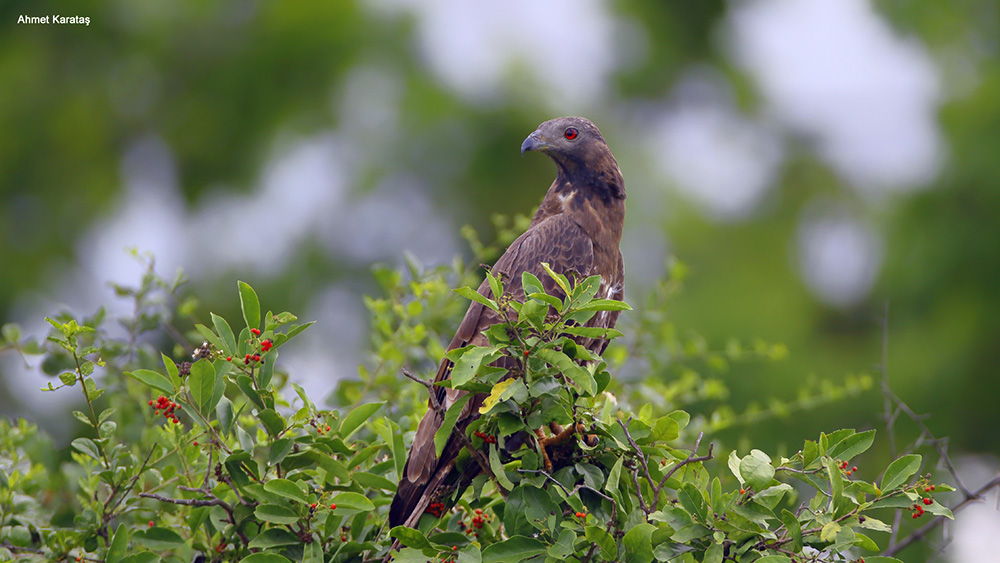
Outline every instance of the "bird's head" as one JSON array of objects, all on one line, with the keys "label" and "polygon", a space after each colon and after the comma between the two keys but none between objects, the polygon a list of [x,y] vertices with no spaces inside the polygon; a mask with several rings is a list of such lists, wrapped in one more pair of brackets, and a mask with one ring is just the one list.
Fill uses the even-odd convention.
[{"label": "bird's head", "polygon": [[529,151],[541,152],[549,156],[556,164],[559,170],[555,186],[560,190],[564,184],[570,186],[574,189],[583,188],[593,192],[607,202],[609,198],[624,199],[624,181],[617,163],[600,131],[591,121],[581,117],[561,117],[544,122],[524,140],[521,146],[522,155]]},{"label": "bird's head", "polygon": [[561,117],[544,122],[524,140],[521,146],[521,153],[532,151],[545,153],[559,164],[568,164],[593,160],[598,155],[608,151],[607,144],[597,127],[590,121],[581,117]]}]

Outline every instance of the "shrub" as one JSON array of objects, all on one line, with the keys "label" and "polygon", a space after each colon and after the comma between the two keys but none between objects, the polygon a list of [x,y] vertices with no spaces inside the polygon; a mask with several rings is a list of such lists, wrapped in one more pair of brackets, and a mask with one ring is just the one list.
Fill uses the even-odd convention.
[{"label": "shrub", "polygon": [[[808,441],[790,458],[769,455],[760,450],[720,452],[705,440],[725,416],[692,416],[676,406],[684,395],[725,397],[688,368],[672,383],[655,378],[640,384],[666,394],[631,409],[629,388],[611,376],[628,352],[612,346],[608,361],[579,346],[573,338],[618,338],[621,332],[580,326],[597,311],[629,307],[621,302],[594,299],[599,279],[571,280],[550,271],[567,296],[563,299],[545,294],[538,280],[526,273],[523,296],[503,295],[503,280],[489,276],[495,300],[464,287],[456,292],[518,319],[489,329],[490,347],[452,350],[455,366],[449,386],[488,394],[479,418],[466,431],[470,463],[480,464],[481,473],[462,496],[446,499],[423,517],[418,529],[386,528],[386,512],[408,452],[407,443],[426,404],[426,390],[396,375],[406,365],[429,372],[442,354],[439,335],[450,329],[463,304],[448,292],[448,277],[468,280],[470,272],[461,265],[429,271],[411,263],[407,282],[403,272],[382,268],[375,273],[387,295],[365,300],[372,314],[373,367],[360,369],[359,379],[341,382],[332,399],[346,408],[322,408],[276,366],[281,348],[311,326],[290,313],[265,311],[249,284],[237,284],[243,318],[234,323],[212,313],[209,326],[197,323],[187,337],[202,340],[188,361],[176,362],[177,350],[146,334],[182,336],[173,323],[190,315],[194,303],[177,298],[177,285],[156,277],[151,260],[141,287],[117,289],[136,302],[136,316],[125,323],[126,336],[111,337],[102,312],[88,319],[51,317],[52,333],[43,344],[24,340],[12,324],[4,327],[4,349],[45,354],[44,368],[59,379],[45,390],[82,393],[84,408],[73,413],[83,427],[66,458],[28,421],[0,421],[0,554],[19,561],[60,560],[123,562],[182,561],[308,562],[393,560],[399,562],[638,561],[893,561],[861,554],[880,551],[893,513],[952,517],[934,495],[951,489],[920,474],[922,456],[908,453],[889,464],[875,481],[860,480],[854,461],[875,443],[875,431],[837,430]],[[719,354],[695,347],[688,350],[706,362],[782,355],[781,346],[759,344],[744,352],[738,344]],[[516,439],[546,428],[569,438],[546,452],[533,439]],[[667,325],[650,320],[648,309],[636,324],[638,333],[664,335]],[[520,368],[510,373],[488,365],[503,354],[516,359]],[[457,405],[446,413],[439,444],[452,432]],[[869,384],[857,379],[844,389],[853,393]],[[662,363],[653,350],[646,365]],[[662,339],[662,346],[679,346],[675,339]]]}]

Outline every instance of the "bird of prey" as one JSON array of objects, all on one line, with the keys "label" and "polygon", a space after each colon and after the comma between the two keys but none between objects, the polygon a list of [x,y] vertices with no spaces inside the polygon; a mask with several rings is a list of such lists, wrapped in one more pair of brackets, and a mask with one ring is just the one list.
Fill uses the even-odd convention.
[{"label": "bird of prey", "polygon": [[[525,233],[515,240],[492,268],[494,275],[501,276],[511,298],[523,300],[522,273],[528,271],[540,279],[547,293],[561,297],[561,290],[540,264],[548,263],[555,272],[583,279],[594,274],[602,277],[597,298],[623,300],[624,265],[620,249],[625,211],[625,191],[622,173],[604,138],[594,124],[582,117],[561,117],[544,122],[523,141],[520,152],[540,152],[550,157],[556,164],[557,174]],[[442,423],[441,412],[431,407],[419,424],[389,514],[390,525],[414,527],[428,507],[446,493],[469,482],[480,470],[476,463],[468,463],[465,468],[455,468],[456,460],[463,446],[456,434],[464,432],[469,424],[479,416],[479,409],[486,395],[479,393],[466,403],[440,457],[436,456],[434,436]],[[488,346],[488,339],[482,332],[493,324],[506,321],[499,314],[473,301],[447,349],[451,350],[469,345]],[[467,392],[459,390],[433,387],[438,402],[447,409]],[[618,311],[601,311],[587,322],[587,326],[611,328],[617,323]],[[445,357],[440,364],[434,381],[449,379],[453,363]],[[580,343],[593,352],[603,353],[608,340],[590,339]],[[514,360],[504,356],[493,365],[512,368]],[[485,280],[477,291],[491,297],[490,286]]]}]

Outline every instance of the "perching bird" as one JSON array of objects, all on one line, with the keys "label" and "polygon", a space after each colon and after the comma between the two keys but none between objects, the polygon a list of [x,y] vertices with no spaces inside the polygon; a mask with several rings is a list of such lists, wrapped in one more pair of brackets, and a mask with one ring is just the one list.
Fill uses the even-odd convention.
[{"label": "perching bird", "polygon": [[[580,279],[593,275],[602,276],[597,298],[623,300],[624,267],[620,248],[625,211],[625,188],[621,170],[597,127],[582,117],[562,117],[542,123],[521,145],[522,154],[531,151],[545,153],[556,163],[557,173],[527,231],[514,241],[491,270],[505,282],[504,292],[522,301],[521,273],[528,271],[538,277],[547,293],[561,297],[561,291],[540,264],[546,262],[557,272]],[[431,407],[418,426],[389,514],[390,526],[414,527],[430,505],[456,486],[463,487],[480,471],[477,463],[468,463],[463,471],[454,466],[463,445],[455,434],[465,431],[469,423],[476,419],[486,394],[478,394],[466,403],[440,457],[435,456],[434,434],[442,425],[442,415]],[[488,327],[504,320],[493,310],[473,302],[447,349],[451,350],[469,345],[488,346],[488,339],[481,333]],[[437,399],[446,410],[467,392],[459,390],[434,387]],[[617,321],[619,312],[601,311],[585,325],[612,329]],[[453,363],[443,358],[434,381],[448,380]],[[602,338],[580,342],[593,352],[603,353],[608,342]],[[504,357],[494,365],[513,368],[513,359]],[[485,280],[477,291],[492,298],[489,285]]]}]

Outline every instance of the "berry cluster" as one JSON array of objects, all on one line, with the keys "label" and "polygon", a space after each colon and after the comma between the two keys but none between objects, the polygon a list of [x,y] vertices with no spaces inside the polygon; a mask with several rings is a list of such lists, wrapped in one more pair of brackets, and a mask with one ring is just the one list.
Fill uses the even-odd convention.
[{"label": "berry cluster", "polygon": [[471,520],[471,525],[466,525],[464,521],[459,521],[459,526],[464,529],[466,533],[471,535],[475,534],[475,538],[479,536],[476,530],[480,529],[487,520],[491,518],[482,511],[483,510],[476,508],[473,517]]},{"label": "berry cluster", "polygon": [[586,514],[582,512],[576,512],[575,515],[578,518],[585,518],[586,516]]},{"label": "berry cluster", "polygon": [[260,336],[261,332],[258,328],[251,328],[250,331],[254,336]]},{"label": "berry cluster", "polygon": [[[915,503],[911,506],[911,510],[913,511],[912,518],[916,519],[923,515],[925,511],[919,504]],[[930,498],[926,498],[922,500],[924,500],[924,504],[930,504],[933,502]]]},{"label": "berry cluster", "polygon": [[[245,355],[244,364],[248,365],[252,362],[258,362],[263,364],[264,362],[260,354],[250,354],[248,353]],[[231,357],[227,357],[227,361],[231,361]]]},{"label": "berry cluster", "polygon": [[846,476],[850,476],[859,469],[857,466],[853,466],[848,470],[848,461],[841,461],[838,466],[840,470],[846,470]]},{"label": "berry cluster", "polygon": [[203,358],[207,358],[211,359],[212,355],[212,349],[210,344],[206,341],[193,351],[192,355],[192,359],[196,361]]},{"label": "berry cluster", "polygon": [[473,433],[478,437],[484,440],[488,444],[496,444],[497,440],[496,436],[486,434],[482,432],[477,431]]},{"label": "berry cluster", "polygon": [[322,421],[318,422],[316,418],[311,418],[309,423],[312,427],[316,429],[317,433],[322,436],[331,431],[331,426],[327,424],[325,426]]},{"label": "berry cluster", "polygon": [[444,511],[445,507],[444,503],[438,502],[431,502],[424,512],[431,514],[436,517],[441,517]]},{"label": "berry cluster", "polygon": [[171,421],[175,424],[180,423],[174,411],[181,409],[181,405],[177,404],[166,397],[161,395],[155,401],[151,400],[147,404],[154,408],[154,415],[160,415],[162,410],[162,413],[166,419]]},{"label": "berry cluster", "polygon": [[260,347],[262,352],[268,352],[273,346],[273,341],[269,339],[266,339],[261,342]]}]

